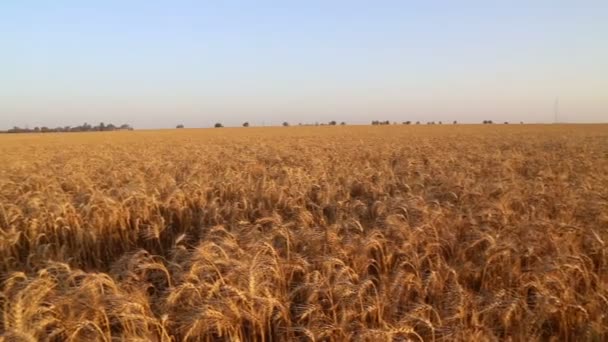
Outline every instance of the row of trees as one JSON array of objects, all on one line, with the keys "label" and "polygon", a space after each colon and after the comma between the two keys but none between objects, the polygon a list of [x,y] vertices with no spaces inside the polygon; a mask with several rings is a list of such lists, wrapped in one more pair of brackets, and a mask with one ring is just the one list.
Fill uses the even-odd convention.
[{"label": "row of trees", "polygon": [[[372,125],[390,125],[390,123],[387,119],[387,121],[372,121]],[[483,124],[493,124],[493,120],[485,120],[484,119]],[[409,125],[413,123],[410,121],[405,121],[401,123],[404,125]],[[435,121],[430,121],[425,124],[429,125],[435,125],[436,123]],[[438,121],[437,124],[441,125],[442,123],[443,125],[442,121]],[[455,120],[454,119],[453,124],[457,124],[459,123]],[[418,121],[414,124],[418,125],[422,123]],[[505,121],[504,124],[509,124],[509,122]],[[519,123],[521,124],[525,123],[523,121]],[[395,121],[393,124],[397,124]]]},{"label": "row of trees", "polygon": [[117,126],[111,123],[107,125],[102,122],[99,125],[93,126],[85,122],[83,125],[72,127],[73,126],[68,126],[51,128],[44,126],[43,127],[27,128],[14,127],[6,131],[0,131],[0,133],[41,133],[64,132],[80,132],[103,131],[130,130],[134,130],[131,126],[127,124]]},{"label": "row of trees", "polygon": [[[390,121],[386,120],[387,121],[380,121],[374,120],[376,121],[372,121],[372,125],[389,125],[391,124]],[[412,123],[412,121],[406,121],[402,122],[402,125],[411,125]],[[429,125],[433,125],[436,124],[435,121],[430,121],[425,124]],[[416,125],[420,125],[421,123],[420,121],[416,121],[415,123]],[[443,124],[442,121],[439,121],[438,124]],[[457,124],[457,121],[453,121],[453,124]],[[397,125],[397,122],[393,122],[393,125]]]},{"label": "row of trees", "polygon": [[[331,121],[327,123],[323,123],[315,122],[314,124],[312,123],[298,123],[298,126],[334,126],[338,125],[338,122],[334,121]],[[343,121],[339,123],[339,125],[344,126],[346,125],[346,122]]]},{"label": "row of trees", "polygon": [[[484,119],[483,124],[493,124],[493,121],[491,120],[485,120]],[[509,124],[509,122],[507,121],[505,121],[504,124]],[[522,122],[519,123],[522,124],[523,124],[523,120]]]},{"label": "row of trees", "polygon": [[372,120],[372,125],[390,125],[390,121],[389,120],[383,121],[374,120],[373,122]]},{"label": "row of trees", "polygon": [[[315,124],[305,124],[299,123],[298,126],[335,126],[339,124],[335,121],[331,121],[327,123],[320,123],[316,122]],[[224,127],[223,124],[218,122],[214,124],[215,129],[216,128],[220,128]],[[182,129],[186,127],[182,124],[176,125],[176,129]],[[241,127],[250,127],[250,123],[248,122],[244,122]],[[291,125],[286,121],[282,123],[282,126],[287,127]],[[346,122],[342,122],[338,125],[342,125],[342,126],[346,125]]]},{"label": "row of trees", "polygon": [[[335,121],[331,121],[327,123],[323,123],[305,124],[299,123],[298,126],[335,126],[339,124]],[[370,123],[373,125],[391,125],[391,122],[389,120],[383,121],[375,120]],[[441,121],[436,122],[434,121],[429,121],[425,123],[428,125],[433,125],[437,124],[441,125],[444,123]],[[493,124],[493,120],[484,120],[482,124]],[[225,127],[219,122],[214,125],[215,128],[220,128]],[[409,125],[413,124],[412,121],[405,121],[400,124],[405,125]],[[282,126],[287,127],[291,125],[286,121],[282,123]],[[245,122],[241,125],[244,127],[250,127],[249,122]],[[179,129],[184,128],[184,125],[180,124],[175,127]],[[420,126],[421,122],[420,121],[416,121],[415,124]],[[455,125],[459,122],[455,120],[451,123]],[[346,125],[346,122],[341,122],[340,125]],[[393,122],[392,125],[397,125],[397,122]],[[504,122],[504,124],[509,124],[509,122]],[[520,123],[523,124],[523,122]]]},{"label": "row of trees", "polygon": [[[336,126],[338,125],[338,122],[333,120],[326,123],[322,123],[316,122],[313,124],[302,123],[298,123],[298,126]],[[287,127],[291,125],[287,122],[283,122],[282,126]],[[340,122],[339,125],[343,126],[346,125],[346,122],[342,121],[344,122]]]}]

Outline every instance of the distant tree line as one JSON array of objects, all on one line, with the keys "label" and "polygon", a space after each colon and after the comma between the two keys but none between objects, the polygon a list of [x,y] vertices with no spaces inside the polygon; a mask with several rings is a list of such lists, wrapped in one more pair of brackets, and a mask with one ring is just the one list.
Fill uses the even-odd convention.
[{"label": "distant tree line", "polygon": [[[346,122],[343,121],[338,124],[338,122],[334,120],[333,120],[326,123],[321,123],[317,122],[313,123],[298,123],[298,126],[334,126],[338,125],[345,126]],[[216,128],[222,128],[224,127],[222,123],[218,122],[214,124],[215,129]],[[241,127],[250,127],[250,123],[248,122],[244,122]],[[289,122],[286,121],[282,123],[282,126],[286,127],[290,126]],[[181,124],[176,126],[176,128],[180,129],[185,127]]]},{"label": "distant tree line", "polygon": [[[391,124],[389,120],[383,121],[375,120],[370,124],[375,125],[389,125]],[[407,120],[409,121],[404,121],[400,124],[405,125],[411,125],[412,123],[412,121],[411,121]],[[434,121],[429,121],[425,124],[430,125],[434,125],[437,123]],[[414,123],[418,125],[420,124],[420,121],[418,121]],[[438,121],[437,124],[443,124],[442,121]],[[452,123],[457,124],[457,120]],[[394,125],[398,124],[396,123],[398,122],[393,122]]]},{"label": "distant tree line", "polygon": [[[347,123],[343,121],[339,123],[333,120],[326,123],[321,123],[317,122],[313,123],[298,123],[298,126],[334,126],[339,125],[343,126]],[[391,122],[388,120],[382,121],[378,120],[374,120],[370,123],[373,125],[391,125]],[[409,125],[414,124],[419,125],[422,123],[419,121],[413,122],[408,120],[400,123],[403,125]],[[427,121],[426,124],[429,125],[434,125],[438,124],[441,125],[444,123],[441,121],[436,122],[434,121]],[[494,124],[493,120],[484,120],[482,124]],[[222,123],[219,122],[214,125],[215,128],[220,128],[224,127]],[[244,122],[241,127],[250,127],[250,122]],[[287,127],[291,125],[286,121],[282,123],[282,126]],[[459,121],[455,120],[451,124],[457,125]],[[176,128],[184,128],[182,124],[176,126]],[[397,122],[393,122],[392,125],[397,125]],[[504,122],[504,124],[509,124],[509,122]],[[519,122],[522,124],[524,122]]]},{"label": "distant tree line", "polygon": [[390,125],[390,121],[389,120],[383,121],[374,120],[373,122],[372,120],[372,125]]},{"label": "distant tree line", "polygon": [[[372,125],[390,125],[390,124],[389,120],[383,121],[374,120],[373,122],[372,120]],[[438,124],[440,125],[444,123],[441,121],[436,122],[434,121],[429,121],[425,123],[428,125],[433,125]],[[483,124],[493,124],[495,123],[491,120],[483,120]],[[402,125],[409,125],[414,123],[411,121],[404,121],[403,120]],[[455,125],[459,124],[458,123],[457,119],[452,122]],[[416,120],[415,124],[419,125],[421,122]],[[504,124],[509,124],[509,122],[505,120]],[[523,120],[520,124],[524,124]]]},{"label": "distant tree line", "polygon": [[[298,126],[334,126],[338,125],[338,122],[334,120],[332,120],[327,123],[323,123],[315,122],[314,124],[312,123],[298,123]],[[346,125],[346,122],[343,121],[339,123],[339,125],[344,126]],[[283,126],[288,127],[289,125],[289,123],[287,122],[283,122]]]},{"label": "distant tree line", "polygon": [[[298,123],[298,126],[335,126],[339,124],[337,122],[332,120],[333,121],[331,121],[327,123],[321,123],[317,122],[313,123]],[[347,123],[343,121],[339,123],[340,126],[344,126],[348,124]]]},{"label": "distant tree line", "polygon": [[[298,126],[326,126],[347,125],[344,121],[339,123],[333,120],[326,123],[321,123],[317,122],[313,123],[298,123]],[[397,125],[397,122],[392,122],[388,120],[380,121],[382,120],[373,120],[370,125]],[[422,123],[419,121],[414,122],[409,120],[401,122],[402,125],[410,125],[414,124],[419,125]],[[426,124],[429,125],[434,125],[438,124],[441,125],[444,123],[441,121],[427,121]],[[482,124],[494,124],[493,120],[484,120]],[[224,127],[221,123],[217,122],[213,127],[219,128]],[[244,127],[250,127],[250,122],[245,122],[241,125]],[[286,121],[282,123],[282,126],[287,127],[291,125]],[[455,119],[451,124],[457,125],[459,122]],[[183,128],[181,124],[176,128]],[[504,124],[509,124],[509,122],[504,122]],[[523,122],[520,123],[523,124]]]},{"label": "distant tree line", "polygon": [[4,131],[0,131],[0,133],[44,133],[67,132],[81,132],[104,131],[131,130],[133,130],[132,126],[125,124],[118,126],[110,123],[106,125],[102,121],[99,125],[93,126],[87,123],[79,126],[69,126],[50,128],[45,126],[32,128],[21,128],[16,126],[11,129]]}]

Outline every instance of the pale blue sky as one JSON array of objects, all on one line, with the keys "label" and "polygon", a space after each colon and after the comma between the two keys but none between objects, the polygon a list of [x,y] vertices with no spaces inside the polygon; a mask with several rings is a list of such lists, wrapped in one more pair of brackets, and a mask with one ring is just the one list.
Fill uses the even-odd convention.
[{"label": "pale blue sky", "polygon": [[0,127],[73,125],[99,122],[130,123],[139,128],[172,127],[181,122],[189,127],[206,127],[218,121],[234,126],[243,122],[276,124],[286,120],[293,123],[336,120],[364,124],[374,119],[478,122],[484,119],[536,122],[553,121],[553,101],[560,96],[560,121],[608,122],[608,1],[255,1],[61,1],[4,0],[0,2]]}]

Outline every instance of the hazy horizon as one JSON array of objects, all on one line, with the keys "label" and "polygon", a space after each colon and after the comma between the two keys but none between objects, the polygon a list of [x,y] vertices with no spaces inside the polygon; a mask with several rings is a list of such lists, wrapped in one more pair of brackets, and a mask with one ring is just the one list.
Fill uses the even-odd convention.
[{"label": "hazy horizon", "polygon": [[266,1],[257,2],[227,1],[220,4],[200,4],[192,0],[159,3],[110,1],[99,2],[57,1],[53,2],[27,1],[0,4],[0,128],[78,125],[84,123],[128,123],[137,128],[169,128],[181,123],[188,127],[208,127],[217,122],[236,127],[246,120],[253,125],[277,125],[286,120],[292,124],[335,121],[362,124],[374,120],[407,121],[432,121],[477,123],[483,120],[538,123],[554,121],[554,100],[559,97],[559,122],[608,122],[608,2],[602,1],[515,1],[505,4],[470,1],[455,3],[432,1],[407,4],[395,1],[379,1],[372,4],[358,1],[311,1],[297,5]]}]

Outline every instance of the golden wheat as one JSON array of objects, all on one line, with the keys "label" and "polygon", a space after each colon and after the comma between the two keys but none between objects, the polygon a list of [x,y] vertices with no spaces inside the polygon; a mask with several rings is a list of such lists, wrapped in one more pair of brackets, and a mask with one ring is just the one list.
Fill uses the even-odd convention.
[{"label": "golden wheat", "polygon": [[576,340],[601,341],[608,337],[608,127],[604,126],[460,126],[306,127],[124,132],[0,136],[0,335],[3,341],[274,341],[297,340],[307,341]]}]

